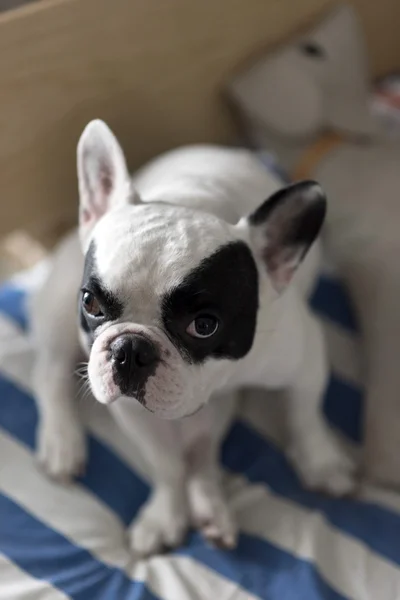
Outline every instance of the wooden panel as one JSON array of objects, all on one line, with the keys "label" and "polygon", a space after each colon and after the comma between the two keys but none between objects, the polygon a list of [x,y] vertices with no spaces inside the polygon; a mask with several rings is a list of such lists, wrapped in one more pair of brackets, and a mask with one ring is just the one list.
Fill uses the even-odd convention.
[{"label": "wooden panel", "polygon": [[[27,226],[40,231],[58,215],[73,216],[76,208],[75,146],[82,128],[90,118],[101,117],[107,120],[120,138],[127,152],[129,164],[133,168],[160,151],[186,142],[207,141],[225,142],[232,140],[233,130],[220,95],[220,90],[230,73],[250,55],[257,53],[287,36],[331,3],[323,0],[166,0],[46,0],[0,17],[0,170],[2,197],[0,207],[0,234],[15,227]],[[396,0],[354,0],[365,21],[375,69],[385,70],[396,65],[400,47],[397,25],[400,21],[400,3]]]}]

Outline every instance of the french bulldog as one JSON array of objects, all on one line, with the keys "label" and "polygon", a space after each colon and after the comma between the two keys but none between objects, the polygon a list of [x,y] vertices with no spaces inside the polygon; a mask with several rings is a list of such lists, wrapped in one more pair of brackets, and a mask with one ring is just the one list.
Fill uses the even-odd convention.
[{"label": "french bulldog", "polygon": [[174,150],[154,160],[131,178],[119,142],[105,123],[97,119],[86,126],[76,150],[80,200],[79,231],[71,233],[56,250],[47,282],[32,300],[32,329],[38,343],[34,382],[41,418],[38,430],[38,458],[52,477],[65,478],[81,474],[86,460],[85,437],[76,402],[73,375],[81,350],[87,358],[87,376],[93,396],[108,408],[126,434],[142,446],[154,483],[153,493],[130,528],[130,543],[137,556],[147,556],[181,543],[190,524],[199,529],[208,541],[227,548],[235,547],[238,529],[221,487],[218,466],[219,444],[234,414],[238,389],[248,386],[285,390],[287,398],[288,456],[306,485],[338,495],[351,491],[353,484],[353,464],[340,448],[321,415],[321,404],[328,371],[323,336],[318,322],[305,301],[317,271],[319,252],[317,239],[326,211],[326,198],[318,184],[309,180],[283,188],[250,151],[209,146],[197,146]]}]

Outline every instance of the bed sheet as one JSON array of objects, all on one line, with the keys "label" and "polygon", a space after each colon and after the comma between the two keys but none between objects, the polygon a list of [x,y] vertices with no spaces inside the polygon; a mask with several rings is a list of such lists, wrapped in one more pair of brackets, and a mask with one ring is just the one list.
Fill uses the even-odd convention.
[{"label": "bed sheet", "polygon": [[[173,553],[135,563],[128,550],[125,532],[127,527],[148,495],[150,487],[141,450],[121,435],[104,407],[92,401],[81,403],[88,431],[90,457],[86,475],[71,486],[55,485],[38,470],[34,455],[37,412],[32,395],[31,370],[33,351],[30,341],[27,302],[33,289],[43,278],[44,266],[3,285],[0,289],[0,600],[55,600],[69,598],[76,600],[246,600],[258,598],[266,600],[400,600],[400,498],[374,489],[362,489],[359,499],[334,499],[304,490],[282,452],[280,403],[258,391],[246,393],[240,415],[232,427],[223,446],[221,458],[225,473],[227,494],[237,516],[241,531],[238,549],[226,553],[209,547],[196,532],[190,532],[185,544]],[[361,440],[363,395],[356,322],[344,289],[329,268],[320,278],[310,301],[323,320],[331,359],[332,371],[324,405],[326,416],[345,438],[351,451],[356,452]]]}]

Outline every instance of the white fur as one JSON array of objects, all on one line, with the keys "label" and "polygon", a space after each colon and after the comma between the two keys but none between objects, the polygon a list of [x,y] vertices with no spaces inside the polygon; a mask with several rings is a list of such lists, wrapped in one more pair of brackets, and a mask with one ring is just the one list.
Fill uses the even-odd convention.
[{"label": "white fur", "polygon": [[[136,554],[149,555],[166,546],[175,546],[181,541],[190,522],[214,543],[232,548],[236,541],[235,521],[221,491],[217,462],[219,444],[233,413],[235,402],[232,395],[240,386],[255,385],[267,388],[286,388],[288,392],[289,455],[306,484],[340,494],[351,490],[353,466],[341,452],[322,419],[320,403],[327,375],[324,346],[319,325],[307,308],[304,293],[315,275],[317,247],[312,250],[295,277],[295,282],[280,296],[274,289],[262,263],[252,229],[242,217],[251,212],[279,187],[279,182],[261,168],[249,151],[211,147],[186,148],[172,152],[156,160],[135,176],[133,192],[118,143],[104,124],[94,122],[84,133],[78,148],[81,207],[86,216],[81,226],[82,247],[87,248],[91,238],[96,240],[96,260],[101,279],[125,302],[123,318],[97,332],[89,361],[89,380],[96,399],[108,405],[114,416],[129,436],[135,436],[144,449],[155,484],[153,495],[131,530],[131,543]],[[208,360],[200,366],[185,362],[159,324],[160,297],[223,243],[239,239],[245,240],[253,250],[260,277],[260,301],[255,339],[251,351],[241,360]],[[83,259],[70,260],[71,249],[64,245],[56,254],[51,278],[34,303],[33,320],[41,333],[36,374],[38,401],[41,409],[42,433],[40,440],[41,459],[54,477],[75,474],[82,464],[82,445],[78,443],[72,453],[64,448],[71,443],[71,430],[79,430],[77,415],[72,409],[72,394],[64,389],[58,394],[62,382],[70,379],[79,336],[72,335],[75,304],[71,297],[79,288]],[[160,345],[163,361],[146,386],[146,410],[132,398],[122,397],[113,381],[107,352],[111,342],[123,332],[144,333]],[[116,175],[116,183],[109,180],[99,193],[96,187],[96,168]],[[78,238],[69,242],[76,253]],[[91,201],[102,193],[100,205]],[[70,291],[63,297],[66,281]]]}]

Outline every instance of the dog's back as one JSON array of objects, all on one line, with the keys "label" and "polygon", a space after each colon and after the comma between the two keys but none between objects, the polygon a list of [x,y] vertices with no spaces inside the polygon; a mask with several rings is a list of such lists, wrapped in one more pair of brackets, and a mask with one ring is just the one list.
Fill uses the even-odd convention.
[{"label": "dog's back", "polygon": [[202,145],[179,148],[162,155],[138,171],[134,176],[134,184],[144,201],[151,201],[162,196],[163,201],[186,206],[215,214],[228,222],[235,223],[243,216],[252,212],[268,197],[283,185],[276,176],[266,170],[252,152],[244,149]]}]

